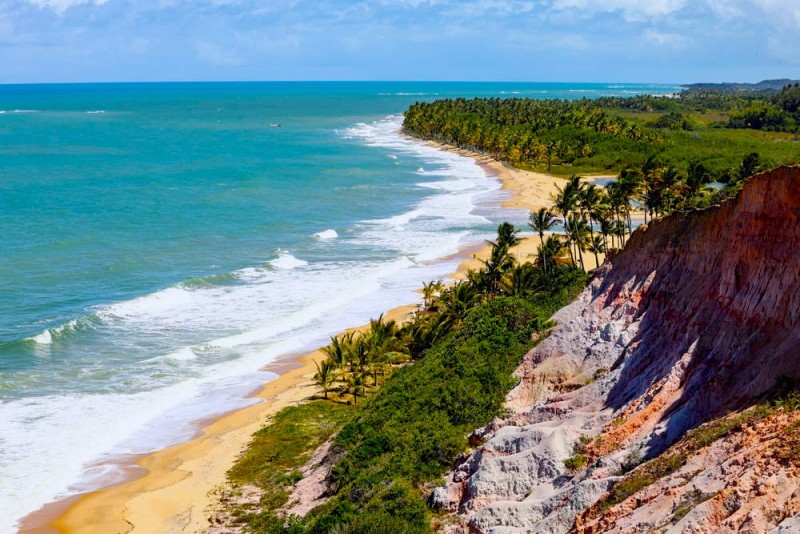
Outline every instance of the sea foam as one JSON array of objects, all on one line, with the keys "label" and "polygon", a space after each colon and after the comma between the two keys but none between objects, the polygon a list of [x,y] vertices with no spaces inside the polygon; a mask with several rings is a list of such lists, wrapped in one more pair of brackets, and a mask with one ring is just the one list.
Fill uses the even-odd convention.
[{"label": "sea foam", "polygon": [[335,239],[339,237],[337,232],[333,229],[328,229],[323,231],[315,233],[314,237],[321,240],[328,240]]},{"label": "sea foam", "polygon": [[278,269],[290,270],[307,266],[309,262],[297,258],[289,252],[281,249],[277,258],[267,263]]}]

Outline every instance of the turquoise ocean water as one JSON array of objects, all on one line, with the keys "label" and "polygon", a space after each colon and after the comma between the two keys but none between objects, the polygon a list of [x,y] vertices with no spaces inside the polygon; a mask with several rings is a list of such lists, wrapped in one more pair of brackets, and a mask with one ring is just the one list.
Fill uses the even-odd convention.
[{"label": "turquoise ocean water", "polygon": [[0,532],[13,531],[16,521],[49,501],[113,480],[119,466],[109,460],[122,454],[148,452],[187,438],[194,431],[193,421],[251,403],[246,394],[272,376],[258,370],[279,356],[319,346],[333,333],[364,322],[393,306],[417,301],[420,283],[452,272],[459,259],[442,259],[487,237],[502,219],[523,224],[526,214],[500,208],[499,184],[471,160],[403,139],[397,132],[405,107],[419,100],[463,96],[518,96],[566,98],[676,92],[675,86],[629,84],[415,83],[339,83],[112,84],[0,86],[0,504]]}]

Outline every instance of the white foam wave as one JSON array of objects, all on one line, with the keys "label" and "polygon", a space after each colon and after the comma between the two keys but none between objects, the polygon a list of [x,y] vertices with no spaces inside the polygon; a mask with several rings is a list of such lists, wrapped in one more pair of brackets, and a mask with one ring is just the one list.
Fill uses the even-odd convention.
[{"label": "white foam wave", "polygon": [[259,281],[264,279],[269,272],[269,270],[259,267],[248,267],[235,272],[234,275],[237,279],[247,282],[254,282]]},{"label": "white foam wave", "polygon": [[279,254],[277,258],[267,263],[278,269],[290,270],[307,266],[309,262],[297,258],[287,251],[283,250],[279,250]]},{"label": "white foam wave", "polygon": [[[499,209],[500,199],[500,185],[496,178],[488,176],[474,159],[450,152],[440,150],[398,134],[402,124],[402,117],[394,116],[371,124],[360,123],[342,132],[344,138],[357,139],[368,145],[389,149],[394,153],[408,153],[424,163],[415,172],[429,179],[416,185],[439,193],[424,199],[407,212],[383,219],[365,221],[369,226],[353,239],[367,246],[380,246],[408,256],[416,262],[428,262],[457,252],[461,241],[473,235],[470,230],[489,224],[488,215]],[[502,219],[523,225],[527,219],[527,213],[504,209]]]},{"label": "white foam wave", "polygon": [[28,339],[30,339],[38,344],[44,345],[48,345],[52,344],[53,339],[52,337],[51,330],[47,329],[40,333]]},{"label": "white foam wave", "polygon": [[104,114],[107,112],[104,110],[93,110],[89,111],[86,111],[87,114]]},{"label": "white foam wave", "polygon": [[396,155],[392,154],[388,154],[387,157],[393,160],[397,160],[399,158]]},{"label": "white foam wave", "polygon": [[176,308],[191,306],[193,290],[180,286],[175,286],[127,301],[107,306],[97,311],[96,315],[102,320],[110,323],[149,317],[167,317],[173,313]]},{"label": "white foam wave", "polygon": [[11,110],[0,110],[0,114],[25,114],[36,113],[40,110],[25,109],[15,109]]},{"label": "white foam wave", "polygon": [[416,184],[417,186],[430,189],[445,191],[465,191],[477,188],[475,182],[468,180],[462,180],[449,180],[434,182],[424,182]]},{"label": "white foam wave", "polygon": [[39,333],[26,339],[41,345],[48,345],[52,344],[54,338],[65,334],[77,329],[92,327],[92,317],[83,317],[85,318],[74,319],[55,327],[46,329]]},{"label": "white foam wave", "polygon": [[321,240],[328,240],[335,239],[339,237],[337,232],[333,229],[328,229],[323,231],[315,233],[314,237]]},{"label": "white foam wave", "polygon": [[166,359],[170,359],[176,361],[189,361],[197,359],[197,355],[191,347],[185,347],[180,349],[165,356]]}]

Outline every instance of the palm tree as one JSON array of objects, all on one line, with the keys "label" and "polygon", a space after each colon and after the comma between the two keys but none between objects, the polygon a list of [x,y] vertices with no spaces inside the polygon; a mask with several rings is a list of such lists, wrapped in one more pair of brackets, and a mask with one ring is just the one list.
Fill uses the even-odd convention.
[{"label": "palm tree", "polygon": [[425,310],[433,310],[436,297],[440,293],[443,288],[443,285],[441,281],[433,281],[429,282],[423,282],[422,295],[423,293],[423,305]]},{"label": "palm tree", "polygon": [[569,216],[565,229],[570,242],[576,247],[576,254],[579,258],[581,267],[585,272],[585,266],[583,260],[582,252],[585,248],[585,247],[589,233],[587,225],[579,216]]},{"label": "palm tree", "polygon": [[328,393],[336,379],[336,363],[330,359],[326,358],[320,362],[314,361],[317,372],[313,377],[314,382],[323,390],[324,398],[328,399]]},{"label": "palm tree", "polygon": [[616,220],[618,221],[614,221],[612,228],[612,235],[614,235],[619,239],[620,247],[624,247],[625,243],[625,236],[626,226],[624,222],[620,220]]},{"label": "palm tree", "polygon": [[[614,218],[612,226],[613,229],[612,236],[616,236],[619,239],[618,248],[624,247],[625,241],[625,237],[624,233],[627,209],[629,209],[630,200],[628,194],[628,187],[617,182],[609,184],[607,188],[610,208]],[[621,226],[622,232],[618,231]]]},{"label": "palm tree", "polygon": [[531,263],[526,263],[514,267],[504,275],[500,282],[500,288],[503,293],[508,295],[520,297],[532,292],[538,284],[539,276],[539,272]]},{"label": "palm tree", "polygon": [[331,336],[331,343],[327,346],[321,349],[329,358],[333,362],[337,368],[342,368],[347,363],[349,347],[352,343],[353,337],[353,332],[349,332],[341,336]]},{"label": "palm tree", "polygon": [[[545,208],[541,208],[536,212],[530,214],[529,225],[531,228],[539,234],[541,245],[541,250],[546,253],[544,246],[544,233],[551,230],[556,225],[557,221],[549,210]],[[543,269],[545,273],[547,269],[547,262],[543,260]]]},{"label": "palm tree", "polygon": [[400,329],[398,329],[395,321],[384,321],[382,315],[377,319],[370,320],[370,327],[363,337],[363,343],[366,347],[362,369],[368,370],[373,375],[373,385],[377,385],[377,374],[384,369],[390,356],[408,350],[402,345]]},{"label": "palm tree", "polygon": [[372,356],[369,344],[363,334],[357,339],[353,345],[353,362],[352,371],[363,373],[369,366]]},{"label": "palm tree", "polygon": [[641,188],[642,182],[642,178],[640,174],[633,169],[628,168],[622,170],[616,183],[615,193],[619,197],[615,200],[620,202],[621,209],[627,223],[628,233],[632,233],[631,206],[631,200],[636,198]]},{"label": "palm tree", "polygon": [[565,245],[557,236],[549,236],[542,246],[538,247],[538,252],[536,261],[544,270],[546,265],[550,267],[555,267],[563,256],[567,247]]},{"label": "palm tree", "polygon": [[[603,239],[604,248],[608,251],[608,236],[611,232],[612,226],[612,220],[607,217],[605,213],[601,212],[596,215],[597,219]],[[613,246],[613,234],[612,237],[612,248]]]},{"label": "palm tree", "polygon": [[657,155],[650,155],[642,165],[640,175],[644,181],[645,219],[645,223],[647,223],[647,219],[648,209],[651,213],[651,218],[658,212],[663,201],[662,197],[663,189],[660,185],[660,171],[663,166],[657,159]]},{"label": "palm tree", "polygon": [[467,282],[459,281],[444,291],[442,297],[443,307],[442,314],[448,322],[458,327],[470,309],[475,305],[477,296],[476,290],[473,285]]},{"label": "palm tree", "polygon": [[693,196],[699,192],[703,185],[709,183],[710,179],[710,174],[707,168],[703,164],[696,161],[693,161],[689,163],[686,181],[689,191],[689,195]]},{"label": "palm tree", "polygon": [[364,375],[360,372],[354,372],[349,374],[346,378],[345,382],[347,391],[353,396],[353,401],[356,405],[358,396],[362,394],[364,389]]},{"label": "palm tree", "polygon": [[483,280],[487,292],[491,294],[497,292],[499,283],[502,277],[514,264],[514,260],[507,248],[498,245],[493,248],[490,257],[486,260],[481,260],[484,265],[482,270]]},{"label": "palm tree", "polygon": [[606,249],[602,238],[597,236],[591,238],[588,248],[594,255],[596,262],[596,266],[600,267],[599,259],[598,254],[605,253]]},{"label": "palm tree", "polygon": [[665,204],[664,209],[664,213],[667,214],[671,213],[673,208],[672,200],[675,196],[676,187],[681,180],[680,172],[674,166],[670,165],[662,172],[660,185],[663,189],[662,197]]},{"label": "palm tree", "polygon": [[404,325],[401,331],[403,345],[413,361],[423,356],[425,351],[447,331],[447,317],[442,313],[440,314],[418,316],[412,321]]},{"label": "palm tree", "polygon": [[[562,223],[564,226],[565,232],[567,232],[567,222],[570,214],[574,209],[576,205],[576,201],[569,183],[562,189],[557,187],[557,193],[552,196],[553,206],[559,212],[562,217]],[[570,246],[569,251],[573,266],[573,267],[577,266]]]},{"label": "palm tree", "polygon": [[593,223],[600,208],[603,200],[603,196],[600,190],[593,184],[588,184],[583,190],[580,196],[581,210],[583,212],[588,216],[588,226],[591,238],[594,239],[594,234]]},{"label": "palm tree", "polygon": [[503,222],[498,226],[497,233],[498,234],[496,242],[490,242],[495,248],[500,247],[509,250],[521,242],[521,238],[518,236],[519,230],[514,227],[514,225],[508,222]]}]

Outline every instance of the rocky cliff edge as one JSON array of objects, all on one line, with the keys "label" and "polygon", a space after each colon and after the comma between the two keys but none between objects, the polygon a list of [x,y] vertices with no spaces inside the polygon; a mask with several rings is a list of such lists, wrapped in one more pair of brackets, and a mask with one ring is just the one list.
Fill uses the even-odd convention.
[{"label": "rocky cliff edge", "polygon": [[453,532],[742,532],[799,531],[800,493],[800,436],[796,435],[800,418],[793,405],[779,407],[764,402],[787,395],[800,381],[800,167],[785,167],[750,178],[736,198],[708,210],[670,215],[636,231],[625,249],[603,265],[578,299],[553,317],[560,325],[526,357],[515,373],[521,382],[507,396],[508,415],[471,436],[476,448],[432,495],[434,504],[458,518],[447,529]]}]

